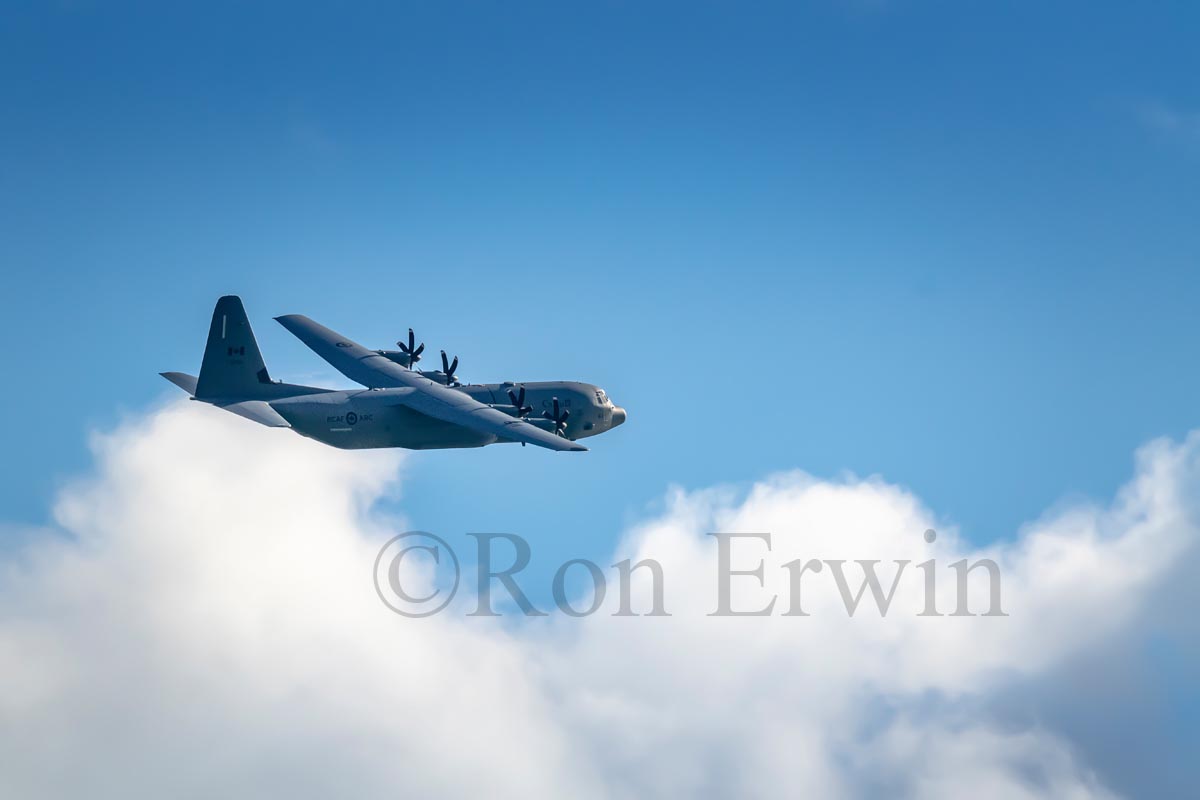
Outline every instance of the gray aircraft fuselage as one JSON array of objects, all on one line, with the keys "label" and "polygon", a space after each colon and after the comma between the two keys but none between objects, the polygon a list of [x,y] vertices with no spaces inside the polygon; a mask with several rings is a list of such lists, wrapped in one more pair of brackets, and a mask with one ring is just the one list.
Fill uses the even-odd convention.
[{"label": "gray aircraft fuselage", "polygon": [[[319,390],[270,401],[269,405],[300,434],[342,449],[382,448],[437,449],[478,447],[498,442],[497,438],[434,419],[392,402],[390,396],[401,390],[391,389]],[[525,403],[533,408],[527,417],[533,424],[542,424],[541,411],[551,409],[554,397],[571,414],[566,424],[565,436],[572,440],[589,437],[612,429],[625,421],[625,411],[614,406],[600,388],[578,381],[539,382],[462,385],[455,388],[480,402],[515,411],[506,392],[523,386],[526,392]]]}]

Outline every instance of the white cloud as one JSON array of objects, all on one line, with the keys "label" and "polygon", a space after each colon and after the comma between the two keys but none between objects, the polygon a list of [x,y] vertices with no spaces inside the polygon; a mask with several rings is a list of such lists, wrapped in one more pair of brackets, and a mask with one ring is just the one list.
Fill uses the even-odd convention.
[{"label": "white cloud", "polygon": [[[376,597],[369,572],[379,545],[403,523],[378,517],[371,503],[394,488],[404,458],[396,453],[343,453],[210,410],[179,403],[96,440],[97,472],[63,492],[55,515],[66,536],[41,538],[0,574],[0,796],[522,796],[862,796],[1103,797],[1109,794],[1077,744],[1050,728],[998,720],[987,707],[1014,687],[1060,675],[1065,663],[1120,639],[1170,598],[1178,560],[1195,552],[1200,491],[1200,437],[1145,447],[1134,479],[1109,508],[1072,507],[1032,524],[1012,542],[976,551],[904,490],[877,480],[827,482],[799,473],[771,476],[743,496],[725,489],[672,493],[664,512],[627,533],[618,556],[655,557],[665,566],[668,618],[490,620],[453,615],[413,621],[388,612]],[[919,560],[937,557],[941,611],[955,608],[951,561],[992,557],[1002,568],[1005,617],[917,617],[924,600],[919,571],[904,576],[886,620],[867,607],[849,620],[828,570],[803,577],[805,617],[785,617],[789,586],[781,564],[793,559],[881,559],[880,578],[890,584],[895,559]],[[779,594],[775,617],[715,619],[714,531],[771,531],[773,550],[737,543],[735,567],[765,559],[766,587],[735,578],[734,607],[752,608]],[[987,608],[986,586],[975,582],[970,607]],[[635,582],[635,608],[648,607],[649,586]],[[931,526],[940,534],[931,546],[919,534]]]}]

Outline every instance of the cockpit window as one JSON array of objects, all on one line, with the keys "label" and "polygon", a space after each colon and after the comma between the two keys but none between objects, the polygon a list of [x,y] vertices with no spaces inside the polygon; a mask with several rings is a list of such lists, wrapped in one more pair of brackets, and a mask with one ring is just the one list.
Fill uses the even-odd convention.
[{"label": "cockpit window", "polygon": [[596,398],[598,402],[602,405],[606,404],[608,400],[606,393],[603,389],[596,389]]}]

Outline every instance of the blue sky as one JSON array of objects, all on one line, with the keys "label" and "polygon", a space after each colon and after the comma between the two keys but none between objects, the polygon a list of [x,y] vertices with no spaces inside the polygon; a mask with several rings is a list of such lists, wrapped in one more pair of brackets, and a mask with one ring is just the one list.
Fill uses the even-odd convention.
[{"label": "blue sky", "polygon": [[341,381],[270,318],[301,311],[373,345],[387,346],[413,325],[430,347],[460,354],[463,376],[476,380],[574,378],[597,382],[630,411],[630,423],[577,459],[512,448],[415,456],[403,506],[416,525],[440,532],[501,529],[527,535],[548,559],[608,553],[620,524],[660,498],[667,484],[746,483],[778,469],[880,474],[911,489],[975,541],[1006,537],[1064,495],[1107,496],[1130,474],[1132,449],[1152,436],[1183,434],[1200,418],[1194,311],[1200,301],[1200,113],[1197,12],[1188,2],[1137,8],[1068,3],[830,2],[803,4],[569,4],[365,5],[348,12],[308,7],[18,5],[0,32],[0,256],[5,266],[8,451],[22,456],[0,489],[6,521],[42,523],[57,486],[89,463],[85,435],[171,395],[158,370],[197,370],[211,304],[223,292],[243,295],[272,373],[281,378]]},{"label": "blue sky", "polygon": [[[578,456],[514,447],[413,454],[394,505],[416,526],[460,543],[468,531],[518,532],[534,546],[530,595],[545,600],[552,570],[566,558],[609,559],[623,529],[660,507],[668,487],[748,486],[780,470],[801,469],[823,478],[875,474],[910,490],[975,547],[1014,538],[1021,526],[1061,504],[1107,503],[1134,472],[1133,451],[1156,436],[1179,440],[1200,423],[1197,317],[1200,295],[1200,8],[1194,3],[971,3],[910,0],[825,0],[809,3],[675,3],[255,4],[15,3],[0,28],[0,248],[4,280],[4,479],[0,484],[0,551],[38,537],[65,482],[92,469],[89,437],[181,396],[158,372],[197,371],[214,300],[241,294],[274,378],[342,386],[347,383],[270,318],[302,312],[371,346],[389,346],[412,326],[431,349],[459,354],[468,381],[576,379],[597,383],[629,411],[629,422]],[[1189,795],[1198,715],[1192,616],[1163,600],[1151,610],[1184,633],[1135,628],[1100,658],[1083,648],[1047,682],[990,698],[996,714],[1065,731],[1116,788],[1137,795]],[[1156,733],[1131,747],[1128,730]]]}]

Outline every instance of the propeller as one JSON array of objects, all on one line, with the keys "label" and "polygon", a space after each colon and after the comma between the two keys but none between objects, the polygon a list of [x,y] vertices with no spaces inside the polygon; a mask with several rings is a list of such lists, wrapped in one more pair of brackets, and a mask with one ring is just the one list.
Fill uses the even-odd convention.
[{"label": "propeller", "polygon": [[517,410],[517,417],[523,419],[532,411],[532,407],[525,405],[525,387],[521,386],[518,393],[514,393],[511,389],[507,392],[512,404]]},{"label": "propeller", "polygon": [[556,434],[565,438],[566,423],[570,415],[570,411],[566,409],[562,409],[560,414],[560,407],[558,397],[552,397],[553,411],[543,411],[541,416],[554,422]]},{"label": "propeller", "polygon": [[415,369],[415,365],[421,360],[421,354],[425,348],[425,344],[416,345],[414,332],[412,328],[409,328],[407,345],[402,341],[398,341],[397,345],[401,351],[409,358],[409,369]]},{"label": "propeller", "polygon": [[446,352],[443,350],[441,353],[442,366],[447,386],[455,386],[459,385],[459,381],[453,376],[460,361],[456,355],[451,362],[448,360]]}]

